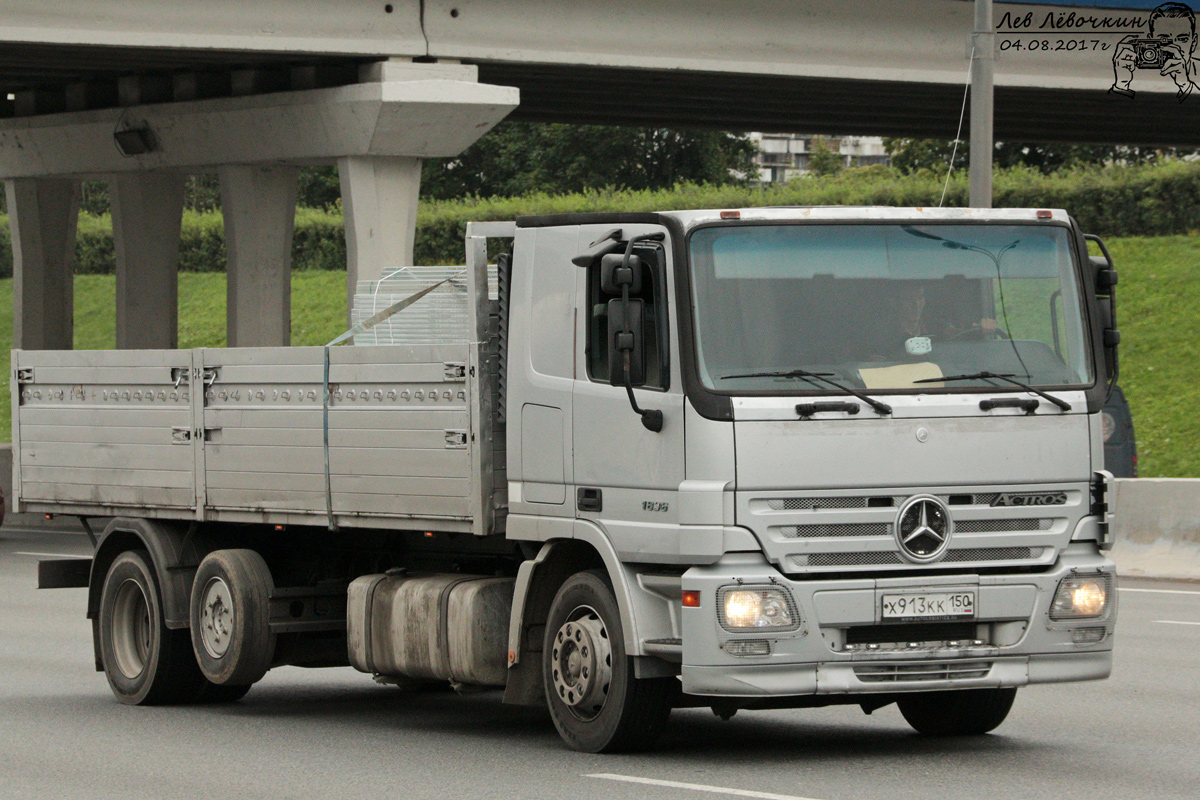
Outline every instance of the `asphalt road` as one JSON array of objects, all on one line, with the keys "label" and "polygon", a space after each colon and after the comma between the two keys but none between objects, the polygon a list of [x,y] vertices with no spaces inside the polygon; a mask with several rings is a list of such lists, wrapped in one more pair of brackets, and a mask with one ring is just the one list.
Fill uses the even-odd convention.
[{"label": "asphalt road", "polygon": [[543,712],[503,706],[498,695],[412,694],[379,685],[353,670],[273,670],[242,702],[226,707],[132,708],[115,702],[102,675],[93,671],[91,637],[83,590],[35,591],[35,562],[40,554],[83,554],[89,550],[83,536],[4,529],[0,531],[0,798],[221,798],[432,798],[596,798],[681,800],[728,797],[834,800],[948,800],[1189,798],[1200,795],[1200,584],[1123,581],[1114,678],[1104,682],[1023,688],[1009,719],[994,735],[961,741],[933,740],[914,735],[893,706],[865,716],[856,708],[743,713],[724,723],[705,710],[678,711],[658,751],[637,756],[593,756],[567,751]]}]

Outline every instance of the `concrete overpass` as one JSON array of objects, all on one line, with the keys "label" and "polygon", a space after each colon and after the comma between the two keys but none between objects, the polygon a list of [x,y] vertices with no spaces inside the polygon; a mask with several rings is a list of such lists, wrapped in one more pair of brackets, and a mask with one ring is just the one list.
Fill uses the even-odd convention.
[{"label": "concrete overpass", "polygon": [[[230,344],[285,344],[288,340],[288,247],[298,165],[335,162],[342,174],[351,280],[410,262],[420,158],[455,155],[505,116],[542,121],[664,125],[951,138],[956,130],[971,43],[973,5],[962,0],[742,0],[656,0],[648,2],[545,0],[200,0],[178,5],[148,0],[1,0],[0,10],[0,105],[0,176],[6,179],[15,255],[17,347],[70,347],[70,257],[77,181],[88,176],[111,181],[118,268],[118,347],[170,346],[174,343],[175,269],[183,174],[219,171],[229,247]],[[1107,94],[1113,79],[1110,49],[1122,33],[1053,28],[1059,8],[997,3],[995,16],[1032,14],[1033,29],[998,31],[995,128],[997,138],[1176,145],[1200,145],[1200,96],[1181,105],[1169,79],[1139,76],[1137,100]],[[1107,10],[1095,14],[1129,18],[1133,31],[1145,13]],[[1046,49],[1026,47],[1034,39],[1050,41]],[[1057,40],[1084,43],[1059,50]]]}]

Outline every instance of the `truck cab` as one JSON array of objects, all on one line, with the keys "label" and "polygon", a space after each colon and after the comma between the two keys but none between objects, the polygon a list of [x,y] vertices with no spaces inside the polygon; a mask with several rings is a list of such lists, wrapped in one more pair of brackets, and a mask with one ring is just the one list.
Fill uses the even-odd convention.
[{"label": "truck cab", "polygon": [[725,710],[854,702],[868,710],[896,700],[914,727],[932,732],[981,732],[1000,724],[1017,688],[1030,683],[1098,679],[1109,675],[1116,608],[1114,564],[1103,555],[1110,541],[1100,413],[1117,366],[1110,259],[1089,257],[1085,235],[1064,211],[842,207],[543,217],[518,220],[513,251],[507,375],[509,511],[506,536],[525,543],[586,542],[602,554],[622,611],[623,645],[646,676],[677,672],[684,696]]}]

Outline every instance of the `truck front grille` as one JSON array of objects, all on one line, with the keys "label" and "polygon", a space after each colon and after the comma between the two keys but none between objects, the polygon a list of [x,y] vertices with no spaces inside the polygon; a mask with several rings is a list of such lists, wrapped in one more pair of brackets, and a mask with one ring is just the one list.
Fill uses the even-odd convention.
[{"label": "truck front grille", "polygon": [[[792,556],[790,560],[796,568],[909,564],[898,553],[881,551],[863,552],[822,553]],[[1044,547],[1008,547],[1006,548],[991,548],[950,550],[939,563],[993,562],[1038,559],[1043,555]]]},{"label": "truck front grille", "polygon": [[1001,519],[963,520],[955,524],[955,531],[962,533],[987,533],[1048,530],[1052,527],[1054,520],[1049,518],[1040,519]]},{"label": "truck front grille", "polygon": [[841,524],[832,523],[826,524],[786,526],[779,529],[785,537],[796,538],[854,537],[863,536],[889,536],[891,532],[891,525],[886,523],[855,523]]},{"label": "truck front grille", "polygon": [[[996,486],[960,486],[896,487],[847,490],[736,492],[736,523],[754,529],[768,557],[786,572],[867,572],[880,569],[914,571],[952,567],[962,569],[1044,565],[1052,562],[1082,518],[1089,513],[1089,494],[1087,484],[1033,484],[1005,487],[1008,493],[1054,493],[1063,495],[1062,501],[1050,506],[992,506],[1000,496]],[[927,563],[916,563],[904,557],[896,535],[896,519],[900,508],[915,495],[932,495],[945,505],[953,526],[949,546],[943,555]]]},{"label": "truck front grille", "polygon": [[924,662],[899,664],[879,663],[856,665],[853,670],[857,678],[864,683],[878,683],[893,682],[897,683],[966,680],[986,678],[993,666],[993,661],[973,660],[944,662]]}]

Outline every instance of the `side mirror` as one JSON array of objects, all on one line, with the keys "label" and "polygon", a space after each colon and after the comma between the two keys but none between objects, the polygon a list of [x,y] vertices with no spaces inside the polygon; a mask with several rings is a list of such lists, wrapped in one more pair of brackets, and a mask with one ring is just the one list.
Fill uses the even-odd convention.
[{"label": "side mirror", "polygon": [[626,386],[625,359],[629,355],[629,385],[642,385],[645,381],[645,344],[643,334],[644,302],[639,299],[612,299],[607,303],[609,371],[609,380],[612,386]]},{"label": "side mirror", "polygon": [[1111,289],[1118,284],[1118,273],[1105,257],[1091,256],[1090,260],[1094,273],[1095,286],[1097,294],[1106,296],[1111,294]]},{"label": "side mirror", "polygon": [[1097,300],[1099,308],[1106,377],[1110,385],[1115,385],[1119,375],[1118,347],[1120,340],[1120,331],[1116,328],[1115,287],[1119,281],[1112,257],[1104,243],[1098,236],[1085,234],[1084,239],[1096,243],[1102,252],[1102,256],[1089,256],[1089,262],[1093,271]]},{"label": "side mirror", "polygon": [[633,294],[642,290],[642,261],[637,255],[628,255],[628,264],[625,263],[626,257],[622,254],[615,253],[602,256],[601,264],[601,289],[603,293],[610,295],[621,295],[623,290],[627,288],[629,293]]}]

